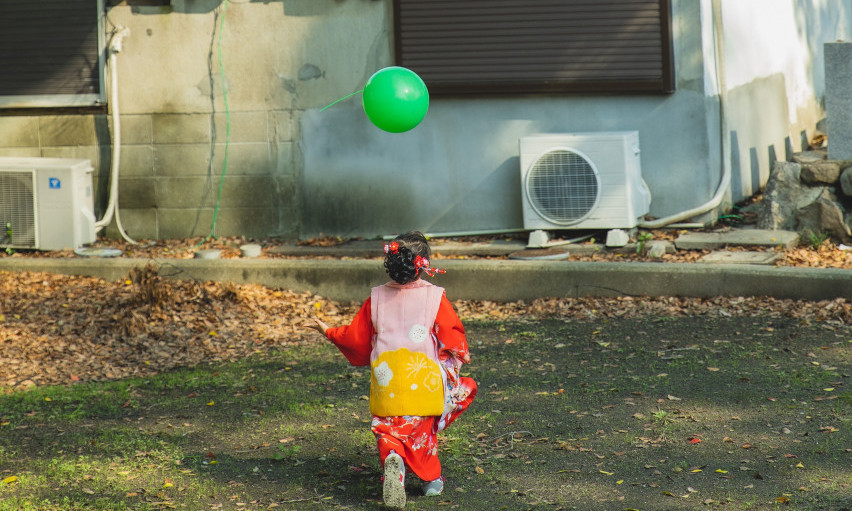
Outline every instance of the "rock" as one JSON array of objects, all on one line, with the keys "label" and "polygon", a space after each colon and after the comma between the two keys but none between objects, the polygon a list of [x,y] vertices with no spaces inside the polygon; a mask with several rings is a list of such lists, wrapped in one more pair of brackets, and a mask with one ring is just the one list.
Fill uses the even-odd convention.
[{"label": "rock", "polygon": [[647,243],[647,253],[648,257],[655,259],[660,259],[664,255],[671,250],[673,253],[674,247],[672,243],[667,241],[651,241]]},{"label": "rock", "polygon": [[848,197],[852,197],[852,165],[842,171],[840,175],[839,182],[842,193]]},{"label": "rock", "polygon": [[803,183],[811,185],[832,185],[836,183],[840,174],[840,167],[837,162],[827,161],[813,163],[803,163],[801,169],[800,178]]},{"label": "rock", "polygon": [[844,220],[844,211],[829,191],[826,188],[814,202],[798,210],[796,229],[802,233],[810,233],[814,235],[826,233],[833,239],[843,242],[848,242],[852,233]]},{"label": "rock", "polygon": [[796,223],[796,214],[798,210],[814,202],[824,189],[824,187],[816,187],[802,186],[800,178],[802,168],[801,164],[779,161],[774,164],[761,202],[757,220],[757,228],[769,230],[794,230]]},{"label": "rock", "polygon": [[614,229],[607,232],[606,244],[607,247],[622,247],[626,245],[629,241],[629,236],[625,230],[619,229]]},{"label": "rock", "polygon": [[802,164],[810,163],[814,163],[826,160],[827,156],[827,151],[823,150],[813,150],[793,154],[791,157],[792,162]]}]

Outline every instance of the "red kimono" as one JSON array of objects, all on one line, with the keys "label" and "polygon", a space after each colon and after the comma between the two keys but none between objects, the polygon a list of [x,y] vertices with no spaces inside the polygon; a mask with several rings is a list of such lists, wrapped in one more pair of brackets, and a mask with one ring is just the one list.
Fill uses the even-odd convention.
[{"label": "red kimono", "polygon": [[[447,391],[451,401],[451,411],[444,416],[395,416],[385,417],[373,416],[371,428],[377,439],[377,443],[382,464],[389,453],[394,451],[402,457],[407,467],[424,481],[434,480],[441,476],[441,468],[437,447],[437,433],[454,421],[469,405],[476,395],[477,386],[473,379],[457,375],[461,364],[469,362],[470,358],[463,325],[447,298],[443,295],[432,331],[438,341],[438,355],[447,368]],[[376,333],[371,317],[371,299],[367,299],[349,325],[327,329],[326,335],[339,349],[351,364],[357,366],[370,366],[374,337]]]}]

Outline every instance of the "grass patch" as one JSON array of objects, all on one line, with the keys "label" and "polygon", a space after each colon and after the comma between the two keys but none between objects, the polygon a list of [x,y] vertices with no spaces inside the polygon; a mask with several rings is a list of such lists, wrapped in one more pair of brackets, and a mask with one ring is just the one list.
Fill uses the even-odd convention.
[{"label": "grass patch", "polygon": [[[447,487],[440,498],[424,498],[411,480],[408,509],[598,509],[757,509],[852,509],[852,393],[849,388],[852,336],[848,328],[781,319],[695,317],[585,322],[470,322],[467,327],[474,361],[464,369],[479,383],[479,396],[465,415],[439,437]],[[367,403],[368,371],[348,366],[332,346],[317,342],[232,363],[182,369],[148,378],[0,392],[0,510],[319,509],[381,509],[379,470]]]}]

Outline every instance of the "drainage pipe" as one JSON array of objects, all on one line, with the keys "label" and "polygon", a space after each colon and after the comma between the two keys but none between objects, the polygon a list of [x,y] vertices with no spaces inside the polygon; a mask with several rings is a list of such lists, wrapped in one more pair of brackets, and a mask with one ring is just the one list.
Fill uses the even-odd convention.
[{"label": "drainage pipe", "polygon": [[725,76],[724,43],[724,34],[722,24],[722,16],[721,0],[712,0],[712,12],[714,35],[714,64],[716,72],[717,91],[719,99],[719,108],[721,139],[720,141],[722,176],[715,194],[706,204],[666,217],[650,221],[640,222],[638,227],[651,229],[664,227],[707,212],[715,208],[721,203],[729,188],[731,180],[731,173],[729,153],[730,149],[728,139],[728,122],[726,117],[727,97],[727,88]]},{"label": "drainage pipe", "polygon": [[111,223],[113,215],[115,216],[116,224],[121,236],[128,242],[132,244],[139,244],[129,237],[122,226],[117,205],[118,201],[119,168],[121,143],[121,132],[118,101],[118,89],[117,54],[122,51],[124,38],[130,35],[130,29],[122,27],[117,27],[112,36],[108,50],[108,67],[110,75],[110,106],[113,123],[113,134],[110,179],[110,190],[107,209],[102,219],[95,223],[96,233]]}]

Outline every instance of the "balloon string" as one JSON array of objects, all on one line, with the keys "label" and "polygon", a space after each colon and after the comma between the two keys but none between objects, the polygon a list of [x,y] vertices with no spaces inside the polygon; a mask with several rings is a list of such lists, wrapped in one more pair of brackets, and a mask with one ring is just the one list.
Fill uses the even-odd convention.
[{"label": "balloon string", "polygon": [[361,89],[335,101],[332,103],[322,108],[320,111],[321,112],[336,104],[349,98],[359,93],[363,92],[363,89]]}]

